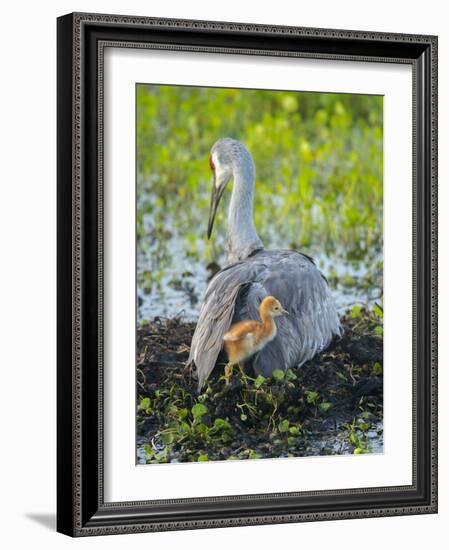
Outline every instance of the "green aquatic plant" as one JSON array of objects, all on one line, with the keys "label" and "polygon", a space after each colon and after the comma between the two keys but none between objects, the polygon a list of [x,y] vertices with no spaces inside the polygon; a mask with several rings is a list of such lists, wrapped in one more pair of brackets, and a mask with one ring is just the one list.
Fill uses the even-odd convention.
[{"label": "green aquatic plant", "polygon": [[346,438],[353,451],[353,454],[365,454],[370,452],[369,440],[367,436],[367,432],[370,428],[370,424],[360,418],[357,423],[355,418],[351,423],[345,424],[344,427],[347,431]]}]

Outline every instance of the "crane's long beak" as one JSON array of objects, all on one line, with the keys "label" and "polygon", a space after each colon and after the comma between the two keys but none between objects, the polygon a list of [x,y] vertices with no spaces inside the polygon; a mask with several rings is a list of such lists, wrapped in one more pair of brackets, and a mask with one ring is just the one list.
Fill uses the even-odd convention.
[{"label": "crane's long beak", "polygon": [[227,183],[222,184],[217,188],[214,181],[212,190],[209,217],[207,235],[208,239],[210,239],[212,232],[215,217],[217,209]]}]

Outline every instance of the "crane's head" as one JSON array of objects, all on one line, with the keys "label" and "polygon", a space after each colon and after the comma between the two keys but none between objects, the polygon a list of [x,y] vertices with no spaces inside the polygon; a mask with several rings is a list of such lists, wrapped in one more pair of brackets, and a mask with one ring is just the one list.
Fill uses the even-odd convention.
[{"label": "crane's head", "polygon": [[212,147],[209,158],[209,163],[213,177],[213,182],[207,236],[210,238],[212,231],[217,208],[222,197],[227,184],[233,177],[236,169],[243,170],[250,170],[253,175],[254,171],[254,166],[251,155],[242,143],[236,140],[229,138],[224,138],[217,141]]},{"label": "crane's head", "polygon": [[227,184],[230,180],[232,176],[232,158],[229,153],[229,147],[227,147],[226,140],[219,140],[214,145],[209,156],[209,163],[213,178],[213,183],[209,216],[207,236],[210,238],[212,231],[215,217],[219,203],[222,197]]}]

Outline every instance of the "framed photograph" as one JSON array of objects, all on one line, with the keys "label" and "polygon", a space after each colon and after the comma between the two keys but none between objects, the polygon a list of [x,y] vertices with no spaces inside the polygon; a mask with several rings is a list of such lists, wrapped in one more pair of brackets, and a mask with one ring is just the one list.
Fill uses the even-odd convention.
[{"label": "framed photograph", "polygon": [[76,13],[58,18],[58,532],[78,536],[428,513],[437,512],[437,230],[437,37],[428,36]]}]

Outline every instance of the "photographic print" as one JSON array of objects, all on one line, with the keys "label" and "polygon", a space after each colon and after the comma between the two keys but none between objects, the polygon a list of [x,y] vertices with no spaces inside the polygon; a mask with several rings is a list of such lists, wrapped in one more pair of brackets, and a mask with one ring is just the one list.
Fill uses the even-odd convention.
[{"label": "photographic print", "polygon": [[181,86],[142,83],[136,84],[136,463],[149,464],[383,453],[383,96],[373,95]]}]

